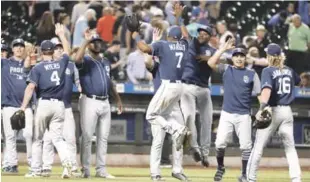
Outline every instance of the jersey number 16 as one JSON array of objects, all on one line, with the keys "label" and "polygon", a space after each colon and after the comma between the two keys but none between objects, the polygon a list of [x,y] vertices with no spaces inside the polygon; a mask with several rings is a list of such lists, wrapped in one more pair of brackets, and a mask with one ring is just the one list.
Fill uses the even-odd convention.
[{"label": "jersey number 16", "polygon": [[59,85],[60,83],[60,79],[58,75],[58,72],[57,71],[53,71],[50,78],[51,81],[56,83],[56,85]]},{"label": "jersey number 16", "polygon": [[279,85],[279,89],[277,93],[278,94],[289,94],[291,91],[291,79],[288,77],[283,77],[285,78],[280,78],[278,79]]}]

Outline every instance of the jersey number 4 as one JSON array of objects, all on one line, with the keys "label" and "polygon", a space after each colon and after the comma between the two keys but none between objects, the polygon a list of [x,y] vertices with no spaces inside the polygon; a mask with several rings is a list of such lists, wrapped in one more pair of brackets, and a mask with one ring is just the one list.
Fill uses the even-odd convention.
[{"label": "jersey number 4", "polygon": [[59,85],[60,83],[60,79],[58,75],[58,72],[57,71],[53,71],[50,78],[51,81],[56,83],[56,85]]},{"label": "jersey number 4", "polygon": [[279,89],[277,93],[278,94],[284,94],[282,93],[286,94],[289,94],[291,91],[291,83],[290,85],[291,81],[290,78],[286,77],[282,78],[281,78],[278,80],[279,84]]},{"label": "jersey number 4", "polygon": [[175,56],[178,57],[178,62],[176,67],[179,68],[181,68],[181,62],[183,58],[183,52],[177,52],[176,51]]}]

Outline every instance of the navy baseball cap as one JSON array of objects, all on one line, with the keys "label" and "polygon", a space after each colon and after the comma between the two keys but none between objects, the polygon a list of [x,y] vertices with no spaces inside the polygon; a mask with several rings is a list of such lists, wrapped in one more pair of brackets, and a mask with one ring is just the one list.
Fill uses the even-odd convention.
[{"label": "navy baseball cap", "polygon": [[99,40],[99,41],[103,41],[99,35],[97,34],[93,34],[95,35],[92,35],[90,42],[93,42]]},{"label": "navy baseball cap", "polygon": [[202,26],[200,26],[197,30],[197,32],[203,31],[207,32],[210,36],[213,35],[213,31],[211,27],[204,25]]},{"label": "navy baseball cap", "polygon": [[178,40],[182,38],[182,32],[180,27],[178,26],[171,26],[168,33],[168,37],[171,37]]},{"label": "navy baseball cap", "polygon": [[54,43],[53,43],[49,40],[46,40],[42,41],[42,42],[40,46],[41,50],[44,51],[53,51],[55,46]]},{"label": "navy baseball cap", "polygon": [[246,56],[246,50],[242,48],[235,48],[234,50],[233,48],[232,55],[233,56],[236,54],[244,54],[242,55]]},{"label": "navy baseball cap", "polygon": [[17,45],[21,45],[25,47],[25,44],[23,39],[19,38],[12,41],[12,47],[16,46]]},{"label": "navy baseball cap", "polygon": [[5,44],[1,44],[1,51],[4,50],[5,51],[9,51],[9,47]]},{"label": "navy baseball cap", "polygon": [[272,43],[270,43],[265,50],[268,55],[275,56],[279,56],[282,52],[281,48],[278,44]]}]

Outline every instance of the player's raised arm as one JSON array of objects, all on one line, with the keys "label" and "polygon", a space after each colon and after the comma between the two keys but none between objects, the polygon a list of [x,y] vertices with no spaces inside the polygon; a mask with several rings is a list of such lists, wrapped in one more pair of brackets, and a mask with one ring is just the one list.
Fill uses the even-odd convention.
[{"label": "player's raised arm", "polygon": [[84,55],[85,55],[85,51],[87,47],[90,42],[91,38],[91,33],[89,29],[87,29],[84,34],[84,36],[85,40],[81,46],[78,50],[76,54],[72,57],[72,60],[77,63],[82,63]]},{"label": "player's raised arm", "polygon": [[63,46],[63,50],[65,50],[62,52],[69,55],[70,51],[71,53],[70,46],[70,45],[67,39],[66,40],[65,31],[64,25],[57,23],[55,26],[55,33],[59,38]]},{"label": "player's raised arm", "polygon": [[183,20],[182,15],[184,8],[179,2],[178,2],[174,4],[174,12],[176,19],[176,25],[180,26],[181,28],[183,38],[187,39],[188,41],[190,38],[189,34],[187,30],[187,29],[184,24],[184,18]]},{"label": "player's raised arm", "polygon": [[212,57],[207,60],[209,66],[214,70],[216,70],[217,66],[217,65],[219,62],[221,55],[228,50],[233,49],[234,47],[234,39],[229,39],[223,46],[218,49]]}]

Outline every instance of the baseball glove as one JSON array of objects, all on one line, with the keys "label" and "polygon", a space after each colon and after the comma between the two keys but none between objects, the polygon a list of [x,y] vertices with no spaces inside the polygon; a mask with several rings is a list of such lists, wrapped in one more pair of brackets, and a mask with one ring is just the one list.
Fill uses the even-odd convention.
[{"label": "baseball glove", "polygon": [[268,128],[272,121],[272,115],[271,108],[269,107],[265,107],[263,110],[258,112],[256,116],[256,118],[254,122],[253,127],[259,129],[263,129]]},{"label": "baseball glove", "polygon": [[13,130],[19,130],[25,128],[25,112],[23,110],[19,110],[15,112],[10,119],[11,121],[11,126]]},{"label": "baseball glove", "polygon": [[125,21],[127,25],[128,30],[131,32],[139,32],[140,26],[141,24],[139,18],[136,14],[132,14],[134,15],[129,16],[131,15],[127,15]]}]

